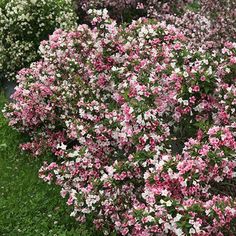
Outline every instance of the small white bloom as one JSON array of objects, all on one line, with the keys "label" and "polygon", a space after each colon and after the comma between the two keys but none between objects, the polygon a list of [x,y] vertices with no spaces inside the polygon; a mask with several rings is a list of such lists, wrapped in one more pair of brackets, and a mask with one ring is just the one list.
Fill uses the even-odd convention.
[{"label": "small white bloom", "polygon": [[177,75],[180,71],[180,70],[181,69],[177,68],[174,70]]},{"label": "small white bloom", "polygon": [[169,199],[166,203],[166,206],[171,206],[172,204],[172,203]]},{"label": "small white bloom", "polygon": [[182,230],[183,229],[178,228],[175,232],[177,236],[183,236],[184,234]]},{"label": "small white bloom", "polygon": [[57,147],[57,148],[62,150],[66,150],[67,146],[65,144],[61,143],[62,144],[58,144]]},{"label": "small white bloom", "polygon": [[92,8],[91,10],[90,8],[88,11],[88,14],[92,14],[93,12]]},{"label": "small white bloom", "polygon": [[207,74],[210,75],[211,75],[213,71],[212,72],[212,67],[210,66],[207,71]]},{"label": "small white bloom", "polygon": [[183,74],[183,75],[185,78],[188,77],[188,73],[185,71]]},{"label": "small white bloom", "polygon": [[149,178],[150,174],[147,172],[144,173],[144,178],[145,180]]},{"label": "small white bloom", "polygon": [[207,216],[210,214],[211,210],[209,209],[208,208],[205,212]]},{"label": "small white bloom", "polygon": [[191,228],[189,231],[190,235],[194,234],[196,232],[194,228]]},{"label": "small white bloom", "polygon": [[164,204],[165,202],[162,198],[160,201],[161,204]]},{"label": "small white bloom", "polygon": [[60,147],[62,150],[66,150],[67,146],[66,145],[62,143]]},{"label": "small white bloom", "polygon": [[182,215],[178,213],[174,219],[175,222],[179,221],[182,217]]}]

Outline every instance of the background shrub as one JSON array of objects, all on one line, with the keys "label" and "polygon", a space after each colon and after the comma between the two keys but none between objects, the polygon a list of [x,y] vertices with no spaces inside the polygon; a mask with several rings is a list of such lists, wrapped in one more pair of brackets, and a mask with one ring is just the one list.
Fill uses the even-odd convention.
[{"label": "background shrub", "polygon": [[83,16],[86,18],[86,11],[90,8],[94,8],[98,9],[103,8],[107,8],[111,17],[119,22],[129,22],[142,16],[146,16],[157,19],[161,21],[165,21],[169,24],[173,24],[181,30],[189,40],[188,40],[191,47],[197,48],[202,47],[205,49],[218,49],[223,46],[225,40],[235,40],[236,32],[236,26],[235,19],[236,15],[235,8],[235,1],[227,0],[222,1],[214,0],[209,1],[205,0],[182,0],[178,1],[176,0],[172,1],[162,0],[150,0],[144,1],[140,0],[114,0],[104,1],[90,0],[88,1],[75,1],[79,13],[83,12]]},{"label": "background shrub", "polygon": [[1,1],[0,10],[0,73],[4,74],[7,79],[13,79],[17,71],[22,68],[29,66],[31,62],[35,61],[39,58],[38,51],[38,46],[43,39],[47,39],[49,34],[50,34],[57,28],[70,29],[75,26],[76,17],[70,0],[16,0],[10,0],[8,1]]}]

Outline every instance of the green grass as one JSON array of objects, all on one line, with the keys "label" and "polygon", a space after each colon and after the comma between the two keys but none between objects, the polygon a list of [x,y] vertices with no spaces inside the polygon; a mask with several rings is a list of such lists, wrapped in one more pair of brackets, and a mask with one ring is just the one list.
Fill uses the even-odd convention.
[{"label": "green grass", "polygon": [[[18,147],[22,140],[22,136],[7,126],[7,122],[0,112],[0,236],[16,236],[20,235],[29,236],[50,235],[67,236],[95,236],[99,235],[88,222],[87,225],[81,225],[73,218],[69,216],[70,210],[66,204],[64,199],[59,196],[60,188],[54,185],[48,185],[40,180],[38,177],[38,171],[43,162],[43,157],[37,159],[20,151]],[[3,106],[6,101],[1,92],[0,94],[0,109],[2,110]]]}]

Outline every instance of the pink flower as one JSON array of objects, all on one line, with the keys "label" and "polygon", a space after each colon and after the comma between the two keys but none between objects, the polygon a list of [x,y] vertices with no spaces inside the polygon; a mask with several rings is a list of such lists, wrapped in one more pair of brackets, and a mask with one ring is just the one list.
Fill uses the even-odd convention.
[{"label": "pink flower", "polygon": [[198,153],[201,155],[206,156],[208,153],[210,149],[210,146],[206,144],[204,144],[201,149],[200,149]]}]

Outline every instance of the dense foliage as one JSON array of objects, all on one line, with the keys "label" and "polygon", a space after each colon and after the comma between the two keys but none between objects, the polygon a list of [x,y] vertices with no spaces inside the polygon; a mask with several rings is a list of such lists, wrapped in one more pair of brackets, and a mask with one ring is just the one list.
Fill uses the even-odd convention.
[{"label": "dense foliage", "polygon": [[221,185],[229,185],[234,183],[236,175],[235,151],[236,147],[235,135],[236,121],[235,113],[236,93],[235,83],[236,73],[236,44],[227,42],[221,50],[210,54],[203,50],[195,51],[189,48],[189,42],[181,32],[173,26],[153,20],[142,18],[125,27],[110,19],[106,10],[90,10],[93,28],[81,24],[76,30],[69,32],[58,29],[50,36],[49,40],[41,43],[40,50],[43,59],[20,71],[18,77],[19,84],[13,97],[15,101],[6,107],[6,115],[10,120],[10,124],[17,129],[30,135],[32,141],[22,145],[23,150],[31,150],[36,156],[46,149],[58,156],[56,162],[46,163],[40,170],[40,177],[49,183],[54,182],[62,187],[61,195],[68,198],[68,205],[74,205],[74,210],[71,215],[83,223],[92,213],[96,227],[108,235],[112,230],[124,235],[155,235],[159,234],[178,235],[229,235],[235,232],[236,207],[235,196],[229,191],[221,192]]},{"label": "dense foliage", "polygon": [[0,73],[5,75],[6,79],[14,79],[16,72],[22,68],[30,65],[30,63],[39,59],[38,48],[41,40],[47,39],[49,34],[50,34],[57,28],[70,29],[75,26],[75,22],[76,20],[74,11],[70,0],[11,0],[7,1],[1,1],[0,8]]}]

